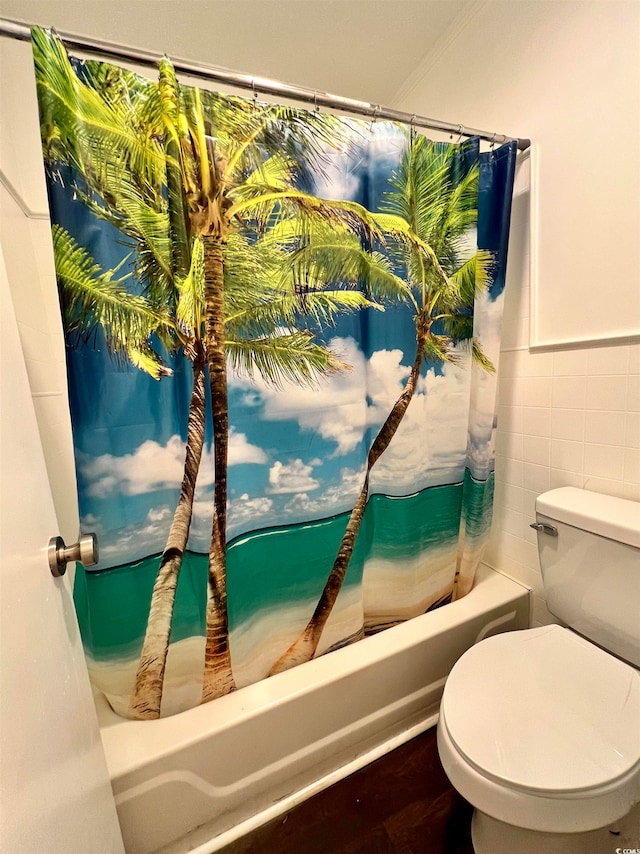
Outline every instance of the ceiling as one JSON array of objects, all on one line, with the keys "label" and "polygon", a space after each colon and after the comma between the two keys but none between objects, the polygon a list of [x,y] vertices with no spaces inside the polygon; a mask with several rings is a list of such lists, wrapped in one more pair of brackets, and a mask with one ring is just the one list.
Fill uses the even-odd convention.
[{"label": "ceiling", "polygon": [[227,68],[257,76],[269,77],[303,86],[391,107],[395,96],[405,82],[473,0],[108,0],[0,0],[0,14],[4,17],[55,27],[61,31],[79,33]]}]

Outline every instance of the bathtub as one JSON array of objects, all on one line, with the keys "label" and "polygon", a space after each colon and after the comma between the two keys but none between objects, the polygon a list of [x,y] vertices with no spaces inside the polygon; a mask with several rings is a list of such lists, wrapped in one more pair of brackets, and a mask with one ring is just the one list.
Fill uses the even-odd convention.
[{"label": "bathtub", "polygon": [[486,567],[480,568],[474,588],[465,598],[288,671],[172,717],[143,722],[124,720],[111,711],[104,698],[97,697],[101,734],[127,854],[206,854],[214,852],[435,724],[445,678],[458,657],[475,642],[493,633],[529,627],[529,590]]}]

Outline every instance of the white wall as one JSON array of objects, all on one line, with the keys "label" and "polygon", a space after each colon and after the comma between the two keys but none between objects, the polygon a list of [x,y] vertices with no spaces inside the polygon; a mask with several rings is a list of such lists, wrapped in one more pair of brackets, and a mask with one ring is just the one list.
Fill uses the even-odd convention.
[{"label": "white wall", "polygon": [[303,0],[84,0],[1,0],[1,15],[108,41],[112,41],[243,72],[251,76],[275,78],[322,91],[387,105],[394,92],[437,40],[439,35],[472,0]]},{"label": "white wall", "polygon": [[636,255],[640,214],[640,161],[637,142],[640,132],[640,3],[630,0],[478,0],[449,41],[443,39],[427,61],[406,83],[398,97],[406,110],[534,139],[540,170],[537,267],[539,313],[533,318],[533,343],[544,345],[607,340],[614,336],[640,336],[640,290],[631,259]]},{"label": "white wall", "polygon": [[[640,281],[634,261],[640,224],[637,172],[624,173],[628,160],[637,160],[637,133],[611,134],[598,124],[602,116],[617,126],[638,121],[639,109],[627,116],[621,106],[640,93],[639,76],[632,71],[638,52],[629,64],[629,47],[637,44],[640,31],[640,4],[611,2],[497,2],[478,2],[465,23],[407,82],[398,96],[398,108],[484,128],[531,137],[541,149],[539,191],[544,263],[539,270],[544,277],[557,264],[563,275],[553,280],[553,301],[542,299],[540,320],[545,329],[571,330],[569,312],[585,303],[611,324],[613,334],[627,335],[632,304],[640,295]],[[534,497],[552,486],[575,485],[640,501],[640,345],[603,341],[601,346],[549,347],[545,352],[529,350],[529,159],[525,156],[519,165],[514,203],[500,372],[495,519],[487,562],[530,585],[534,591],[534,622],[547,622],[534,533],[528,526],[534,518]],[[602,164],[612,179],[597,199],[587,197],[585,189],[596,172],[596,186],[602,183]],[[611,260],[622,250],[626,277],[611,276]],[[590,261],[589,280],[598,297],[589,297],[582,262],[586,256]],[[590,81],[590,96],[572,100],[582,81]],[[567,198],[575,199],[572,214],[563,209]],[[561,212],[561,225],[544,220]],[[571,258],[581,259],[572,271]]]},{"label": "white wall", "polygon": [[[0,162],[4,182],[0,184],[0,238],[39,428],[51,484],[59,529],[51,532],[51,537],[59,534],[70,544],[77,538],[79,527],[62,329],[58,304],[44,174],[40,149],[37,106],[30,45],[2,39],[0,55]],[[8,181],[22,202],[34,216],[27,216],[4,184]]]}]

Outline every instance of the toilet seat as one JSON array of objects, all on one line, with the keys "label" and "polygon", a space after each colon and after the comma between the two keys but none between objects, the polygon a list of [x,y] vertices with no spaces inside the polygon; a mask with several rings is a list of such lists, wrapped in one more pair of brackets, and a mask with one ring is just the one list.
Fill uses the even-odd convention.
[{"label": "toilet seat", "polygon": [[474,767],[491,778],[518,789],[548,793],[577,792],[600,787],[621,778],[640,762],[640,673],[566,629],[556,625],[494,636],[471,648],[455,665],[447,681],[443,697],[449,734],[457,748]]},{"label": "toilet seat", "polygon": [[640,673],[561,626],[548,626],[490,637],[468,650],[453,668],[445,686],[438,729],[438,743],[443,764],[454,786],[477,808],[501,820],[535,830],[574,832],[605,826],[625,814],[637,800],[640,775]]}]

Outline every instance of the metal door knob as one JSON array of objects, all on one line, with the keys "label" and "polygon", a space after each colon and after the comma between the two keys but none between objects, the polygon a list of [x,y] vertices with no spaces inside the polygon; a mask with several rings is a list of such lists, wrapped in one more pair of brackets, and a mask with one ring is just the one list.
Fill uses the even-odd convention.
[{"label": "metal door knob", "polygon": [[99,557],[98,542],[95,533],[89,533],[80,537],[79,541],[67,547],[61,537],[54,537],[49,540],[48,555],[49,565],[53,576],[60,577],[65,574],[68,561],[80,562],[85,566],[91,566],[97,564]]}]

